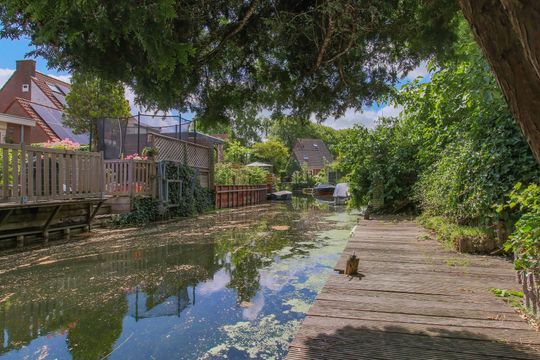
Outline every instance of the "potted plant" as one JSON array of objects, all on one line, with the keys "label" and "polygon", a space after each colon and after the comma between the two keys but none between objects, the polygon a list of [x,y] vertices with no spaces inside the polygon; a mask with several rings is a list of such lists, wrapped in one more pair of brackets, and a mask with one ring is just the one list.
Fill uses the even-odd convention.
[{"label": "potted plant", "polygon": [[155,147],[144,147],[142,151],[142,155],[151,160],[155,159],[154,158],[158,153],[158,149]]}]

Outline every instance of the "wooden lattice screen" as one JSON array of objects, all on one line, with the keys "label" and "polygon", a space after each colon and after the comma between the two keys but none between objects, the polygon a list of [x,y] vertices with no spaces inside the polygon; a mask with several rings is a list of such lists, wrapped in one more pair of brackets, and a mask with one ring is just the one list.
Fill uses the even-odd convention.
[{"label": "wooden lattice screen", "polygon": [[153,147],[157,148],[158,152],[156,159],[158,161],[170,161],[182,163],[194,168],[198,171],[201,186],[208,188],[212,186],[213,172],[213,148],[194,143],[174,138],[167,136],[150,133],[148,141]]}]

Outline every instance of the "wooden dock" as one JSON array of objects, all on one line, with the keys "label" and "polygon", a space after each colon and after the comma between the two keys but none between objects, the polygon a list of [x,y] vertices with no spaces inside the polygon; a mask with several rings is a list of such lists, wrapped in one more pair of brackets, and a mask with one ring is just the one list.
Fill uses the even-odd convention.
[{"label": "wooden dock", "polygon": [[360,259],[359,276],[353,278],[337,273],[331,275],[309,311],[289,350],[287,359],[540,359],[540,333],[519,317],[510,306],[490,292],[490,288],[519,289],[512,264],[499,258],[459,254],[445,248],[438,242],[428,239],[424,230],[412,222],[396,223],[372,220],[359,223],[335,269],[343,271],[346,257],[354,252]]}]

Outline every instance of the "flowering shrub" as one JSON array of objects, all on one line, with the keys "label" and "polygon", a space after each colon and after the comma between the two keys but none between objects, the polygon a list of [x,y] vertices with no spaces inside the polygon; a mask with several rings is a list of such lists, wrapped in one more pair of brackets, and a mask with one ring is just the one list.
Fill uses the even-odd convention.
[{"label": "flowering shrub", "polygon": [[139,155],[138,153],[134,153],[130,155],[128,155],[123,159],[128,160],[148,160],[148,157],[143,155]]},{"label": "flowering shrub", "polygon": [[52,149],[66,150],[77,151],[81,149],[81,144],[77,142],[72,141],[69,139],[64,139],[62,140],[53,142],[49,141],[45,143],[40,143],[32,144],[32,146],[47,148]]}]

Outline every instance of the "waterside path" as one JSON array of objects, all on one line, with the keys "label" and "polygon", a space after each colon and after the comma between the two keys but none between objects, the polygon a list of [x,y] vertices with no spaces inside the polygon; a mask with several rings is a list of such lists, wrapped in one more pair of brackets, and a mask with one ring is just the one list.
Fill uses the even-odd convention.
[{"label": "waterside path", "polygon": [[510,306],[490,292],[490,288],[518,289],[512,264],[500,258],[460,254],[444,248],[438,241],[429,239],[424,230],[413,222],[389,222],[372,220],[359,222],[336,267],[336,271],[343,271],[346,258],[354,252],[360,259],[359,276],[353,278],[337,273],[331,274],[308,313],[289,350],[287,359],[532,359],[540,359],[540,334],[524,321]]}]

